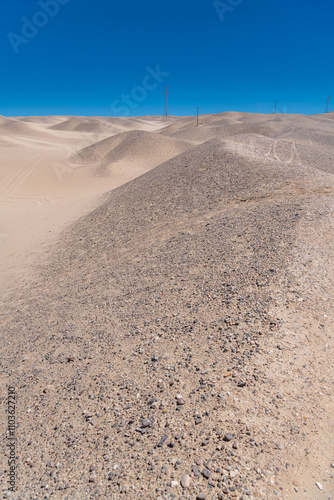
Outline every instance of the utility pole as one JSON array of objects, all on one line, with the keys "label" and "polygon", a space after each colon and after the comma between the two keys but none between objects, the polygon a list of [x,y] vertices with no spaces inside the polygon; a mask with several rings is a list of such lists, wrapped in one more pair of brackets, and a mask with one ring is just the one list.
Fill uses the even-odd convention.
[{"label": "utility pole", "polygon": [[165,97],[165,101],[164,114],[164,118],[167,119],[168,119],[169,112],[168,99],[168,94],[169,94],[168,90],[168,86],[165,86],[165,94],[164,92]]},{"label": "utility pole", "polygon": [[326,109],[325,113],[329,113],[329,106],[330,98],[332,97],[328,96]]},{"label": "utility pole", "polygon": [[197,107],[197,127],[199,124],[199,107]]}]

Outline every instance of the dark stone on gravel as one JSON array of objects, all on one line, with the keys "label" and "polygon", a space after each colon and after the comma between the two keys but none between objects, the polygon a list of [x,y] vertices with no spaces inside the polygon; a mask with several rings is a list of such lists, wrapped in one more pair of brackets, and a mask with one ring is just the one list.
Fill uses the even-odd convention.
[{"label": "dark stone on gravel", "polygon": [[223,439],[224,439],[225,442],[229,442],[230,441],[234,438],[234,434],[230,433],[229,433],[225,435]]},{"label": "dark stone on gravel", "polygon": [[177,400],[177,405],[181,406],[186,404],[186,401],[182,398],[181,398]]},{"label": "dark stone on gravel", "polygon": [[194,466],[192,469],[192,471],[195,477],[200,477],[200,470],[198,466]]},{"label": "dark stone on gravel", "polygon": [[202,493],[201,493],[197,495],[197,500],[205,500],[206,498],[206,494]]},{"label": "dark stone on gravel", "polygon": [[166,435],[163,435],[163,436],[157,445],[157,447],[162,447],[168,438],[168,435],[164,434]]},{"label": "dark stone on gravel", "polygon": [[142,427],[144,428],[148,427],[152,425],[152,420],[150,419],[144,419],[142,422]]},{"label": "dark stone on gravel", "polygon": [[207,469],[203,469],[202,473],[201,471],[203,477],[207,479],[209,479],[211,475],[211,471]]}]

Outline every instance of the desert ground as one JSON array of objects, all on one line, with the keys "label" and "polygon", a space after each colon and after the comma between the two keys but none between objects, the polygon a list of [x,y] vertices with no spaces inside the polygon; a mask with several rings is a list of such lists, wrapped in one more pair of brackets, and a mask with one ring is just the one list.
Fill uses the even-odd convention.
[{"label": "desert ground", "polygon": [[[194,117],[150,117],[124,118],[59,116],[0,118],[1,288],[1,329],[0,386],[1,414],[0,491],[2,498],[29,499],[206,499],[318,500],[334,498],[333,306],[334,302],[334,113],[313,116],[227,112],[201,116],[198,127]],[[17,490],[8,491],[7,387],[16,389]]]}]

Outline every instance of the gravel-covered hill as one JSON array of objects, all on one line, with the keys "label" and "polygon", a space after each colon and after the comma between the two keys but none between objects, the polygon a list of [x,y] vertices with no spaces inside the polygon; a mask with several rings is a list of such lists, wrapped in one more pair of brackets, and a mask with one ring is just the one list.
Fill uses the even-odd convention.
[{"label": "gravel-covered hill", "polygon": [[[2,310],[3,332],[1,362],[2,388],[10,382],[18,392],[19,451],[18,490],[15,498],[104,499],[286,499],[323,499],[333,495],[333,447],[328,436],[333,432],[333,320],[333,125],[326,118],[305,119],[304,128],[298,117],[282,117],[275,129],[271,117],[255,117],[252,129],[249,115],[237,115],[213,118],[200,126],[218,130],[214,138],[195,146],[106,195],[98,208],[65,231],[49,259],[40,265],[39,278],[14,294]],[[232,134],[226,133],[226,121],[246,119],[246,132],[234,124]],[[186,127],[193,127],[192,121],[183,120],[180,134],[190,140]],[[170,126],[166,134],[175,137],[177,125]],[[0,478],[6,492],[5,467]],[[304,141],[313,134],[315,145]],[[268,134],[262,134],[268,120]]]}]

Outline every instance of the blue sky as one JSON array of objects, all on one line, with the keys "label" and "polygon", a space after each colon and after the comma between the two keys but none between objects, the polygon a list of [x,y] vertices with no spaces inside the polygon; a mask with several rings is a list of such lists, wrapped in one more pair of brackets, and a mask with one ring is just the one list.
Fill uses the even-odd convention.
[{"label": "blue sky", "polygon": [[[73,115],[154,115],[163,113],[165,84],[169,86],[170,113],[177,115],[194,115],[198,105],[202,114],[232,110],[271,113],[276,99],[279,112],[312,114],[325,112],[327,95],[333,96],[330,110],[334,110],[334,0],[304,0],[219,0],[216,9],[212,0],[128,1],[94,0],[10,0],[2,3],[0,21],[0,46],[2,77],[0,81],[0,114],[8,116],[60,114]],[[161,76],[153,76],[159,64]]]}]

